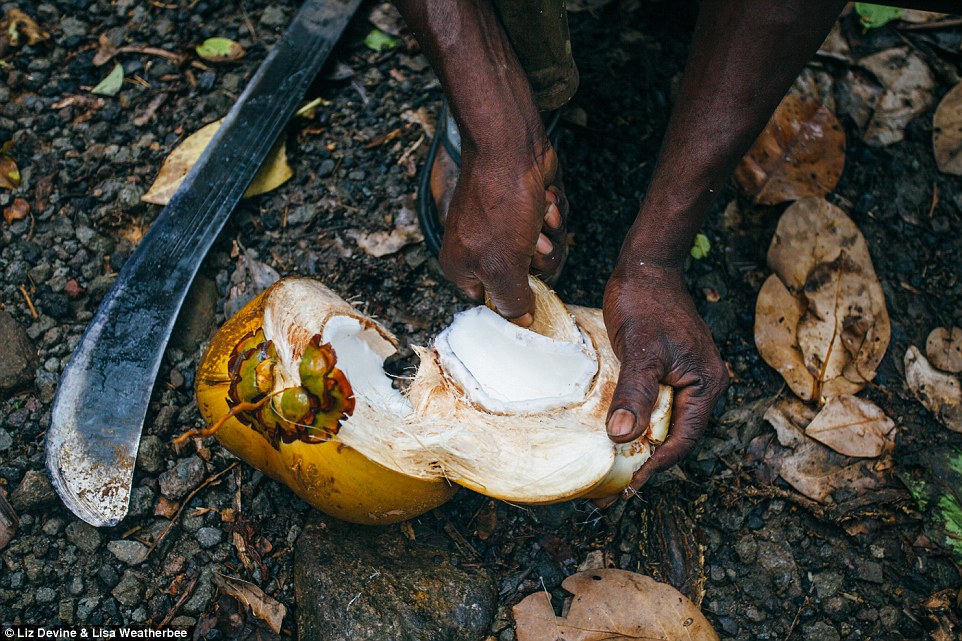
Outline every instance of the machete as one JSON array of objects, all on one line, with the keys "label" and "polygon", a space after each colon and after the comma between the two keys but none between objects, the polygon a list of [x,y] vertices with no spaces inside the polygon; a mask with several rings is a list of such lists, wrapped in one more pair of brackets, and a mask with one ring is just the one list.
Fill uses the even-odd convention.
[{"label": "machete", "polygon": [[68,508],[81,519],[95,526],[114,526],[126,515],[140,437],[153,386],[171,331],[188,289],[202,261],[358,7],[360,0],[306,0],[296,17],[262,63],[206,149],[130,257],[85,332],[61,378],[46,438],[46,462],[54,487]]}]

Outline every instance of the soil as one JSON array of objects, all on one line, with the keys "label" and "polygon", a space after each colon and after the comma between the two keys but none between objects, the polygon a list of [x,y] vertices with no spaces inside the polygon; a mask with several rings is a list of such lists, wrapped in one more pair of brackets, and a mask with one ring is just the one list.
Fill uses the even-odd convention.
[{"label": "soil", "polygon": [[[201,423],[191,389],[207,315],[222,323],[239,243],[283,275],[315,276],[404,339],[401,363],[466,305],[420,242],[378,259],[359,249],[351,232],[390,231],[403,208],[410,209],[429,136],[410,114],[434,116],[442,94],[410,36],[393,50],[376,53],[365,47],[367,4],[352,23],[312,93],[331,102],[291,125],[287,150],[295,176],[283,188],[242,202],[206,262],[174,347],[168,350],[149,410],[130,514],[119,527],[95,531],[68,512],[44,483],[43,442],[58,377],[112,279],[161,208],[139,202],[167,153],[187,134],[224,115],[292,15],[296,3],[62,0],[27,7],[52,37],[49,42],[5,52],[0,70],[0,142],[9,138],[24,181],[18,192],[0,191],[0,210],[18,196],[30,202],[31,216],[0,227],[0,307],[24,328],[40,357],[16,391],[0,391],[0,488],[15,495],[20,531],[0,554],[0,622],[14,623],[198,624],[199,638],[233,638],[238,613],[215,596],[214,571],[244,578],[294,611],[293,547],[312,510],[291,493],[242,463],[196,494],[177,517],[169,509],[198,484],[236,462],[212,439],[174,447],[172,438]],[[936,623],[925,604],[933,594],[962,586],[958,560],[925,542],[924,523],[904,490],[845,514],[813,505],[778,479],[763,479],[746,459],[748,442],[771,429],[760,419],[767,403],[784,391],[781,378],[760,359],[753,342],[753,302],[768,271],[764,258],[782,207],[745,207],[738,221],[720,215],[737,193],[730,185],[704,229],[713,249],[688,267],[689,286],[733,374],[733,382],[697,454],[632,497],[603,512],[584,501],[537,509],[506,505],[466,491],[414,524],[447,539],[461,564],[493,572],[502,608],[488,633],[500,641],[515,639],[508,608],[532,591],[545,589],[562,602],[561,580],[579,567],[615,567],[649,573],[696,598],[723,639],[924,639]],[[565,302],[598,306],[621,241],[648,184],[696,14],[686,3],[624,1],[570,16],[582,87],[567,109],[560,147],[572,209],[572,254],[558,290]],[[932,108],[911,122],[904,142],[880,149],[862,144],[853,121],[843,119],[848,145],[845,173],[830,199],[848,212],[867,238],[892,318],[893,339],[876,381],[865,393],[900,426],[894,464],[930,449],[962,444],[912,398],[900,371],[907,346],[923,346],[930,329],[961,324],[962,301],[962,180],[938,172],[931,151]],[[92,64],[99,39],[184,53],[213,35],[234,38],[248,51],[238,63],[200,66],[142,53],[120,54],[127,80],[117,97],[96,98],[88,93],[112,68]],[[898,33],[889,27],[856,38],[860,54],[908,42],[936,69],[939,99],[962,72],[957,37],[922,32]],[[297,638],[296,619],[289,613],[280,637]],[[120,539],[155,543],[148,556]],[[818,64],[837,76],[845,65],[824,59]]]}]

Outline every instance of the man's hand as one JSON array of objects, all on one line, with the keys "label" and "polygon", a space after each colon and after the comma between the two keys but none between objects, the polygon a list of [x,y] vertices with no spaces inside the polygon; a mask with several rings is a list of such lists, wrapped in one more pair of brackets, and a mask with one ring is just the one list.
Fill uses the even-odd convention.
[{"label": "man's hand", "polygon": [[681,268],[655,266],[630,257],[630,252],[624,252],[606,288],[603,308],[606,325],[613,347],[621,362],[619,382],[612,399],[607,422],[610,439],[619,442],[627,442],[640,436],[647,428],[661,382],[674,388],[672,423],[667,440],[655,449],[653,456],[634,476],[631,487],[637,490],[655,473],[670,467],[689,454],[703,433],[717,401],[728,387],[727,369],[718,352],[708,328],[697,312],[684,283]]},{"label": "man's hand", "polygon": [[562,192],[554,184],[558,169],[557,157],[541,130],[541,139],[532,149],[512,150],[502,153],[465,151],[460,175],[448,213],[440,260],[445,275],[472,299],[480,301],[486,291],[501,314],[523,325],[530,325],[532,296],[526,277],[530,267],[540,275],[550,275],[560,267],[565,239],[563,225],[567,204]]}]

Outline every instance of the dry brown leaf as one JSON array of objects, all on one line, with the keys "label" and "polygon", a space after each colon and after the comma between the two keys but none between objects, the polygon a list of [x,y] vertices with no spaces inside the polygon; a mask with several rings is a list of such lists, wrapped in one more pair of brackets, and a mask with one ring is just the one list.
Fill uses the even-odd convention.
[{"label": "dry brown leaf", "polygon": [[936,370],[915,346],[909,346],[904,359],[904,368],[907,384],[920,403],[939,418],[944,425],[953,431],[962,433],[962,387],[956,377]]},{"label": "dry brown leaf", "polygon": [[766,463],[774,468],[776,473],[803,495],[822,503],[831,503],[833,493],[837,490],[845,490],[859,494],[879,487],[885,483],[879,466],[885,466],[881,462],[859,459],[851,459],[836,452],[806,435],[806,429],[816,417],[816,411],[792,396],[777,400],[766,412],[764,418],[775,428],[778,444],[770,443],[765,454]]},{"label": "dry brown leaf", "polygon": [[6,13],[3,20],[0,20],[0,32],[9,42],[12,47],[19,47],[25,45],[33,46],[50,38],[49,33],[45,32],[29,15],[16,8],[9,8]]},{"label": "dry brown leaf", "polygon": [[689,599],[672,587],[643,575],[616,569],[600,569],[571,575],[561,585],[574,596],[569,609],[562,617],[556,617],[548,593],[541,591],[528,596],[513,608],[517,641],[609,641],[645,639],[667,641],[716,641],[718,636],[702,613]]},{"label": "dry brown leaf", "polygon": [[214,582],[223,592],[233,597],[249,608],[254,615],[265,622],[275,634],[279,634],[286,612],[286,607],[282,604],[264,593],[258,586],[243,580],[221,574],[214,573]]},{"label": "dry brown leaf", "polygon": [[803,303],[788,290],[776,274],[771,274],[760,290],[756,304],[755,329],[754,328],[756,346],[764,360],[780,373],[794,393],[804,400],[811,400],[816,397],[818,389],[816,378],[805,366],[804,357],[798,345],[798,325],[805,309]]},{"label": "dry brown leaf", "polygon": [[845,62],[851,62],[851,50],[847,40],[842,31],[840,22],[836,21],[825,40],[817,51],[817,55],[836,59]]},{"label": "dry brown leaf", "polygon": [[353,239],[364,252],[374,257],[381,257],[395,253],[408,245],[423,241],[423,235],[414,213],[408,206],[402,206],[395,218],[395,227],[389,231],[381,231],[367,232],[356,230],[349,230],[345,233]]},{"label": "dry brown leaf", "polygon": [[944,97],[936,109],[933,124],[933,147],[935,157],[939,170],[945,173],[962,176],[962,81],[951,89]]},{"label": "dry brown leaf", "polygon": [[843,129],[834,114],[819,102],[795,95],[788,95],[783,99],[763,131],[735,170],[735,179],[743,191],[758,203],[772,205],[811,196],[822,196],[833,190],[841,176],[845,159],[845,138]]},{"label": "dry brown leaf", "polygon": [[845,80],[846,87],[842,93],[848,101],[845,109],[862,131],[863,140],[870,145],[883,146],[904,140],[904,129],[912,119],[926,110],[934,100],[933,92],[935,85],[933,74],[923,59],[906,46],[882,51],[860,60],[858,64],[872,75],[874,79],[852,70],[847,73]]},{"label": "dry brown leaf", "polygon": [[935,329],[928,335],[926,343],[926,354],[929,361],[937,368],[944,371],[954,373],[962,372],[962,327],[946,328],[940,327]]},{"label": "dry brown leaf", "polygon": [[[222,119],[206,125],[179,144],[166,158],[155,181],[141,199],[144,202],[160,205],[166,205],[177,190],[185,177],[206,148],[222,123]],[[271,151],[243,196],[247,198],[265,193],[277,188],[291,178],[293,172],[287,162],[285,137],[282,135]]]},{"label": "dry brown leaf", "polygon": [[10,224],[15,221],[25,218],[29,215],[30,209],[29,203],[24,198],[16,198],[10,205],[4,208],[3,213],[3,217],[6,223]]},{"label": "dry brown leaf", "polygon": [[837,452],[847,456],[873,458],[891,451],[894,447],[895,424],[879,407],[867,400],[848,395],[840,395],[831,399],[814,418],[805,430],[805,434],[830,447]]},{"label": "dry brown leaf", "polygon": [[875,273],[865,240],[856,226],[841,210],[822,199],[810,198],[799,201],[786,210],[779,222],[768,253],[768,262],[779,282],[769,279],[762,288],[756,305],[755,342],[764,360],[781,373],[793,391],[804,400],[824,400],[840,394],[854,394],[873,378],[889,342],[891,329],[882,289]]}]

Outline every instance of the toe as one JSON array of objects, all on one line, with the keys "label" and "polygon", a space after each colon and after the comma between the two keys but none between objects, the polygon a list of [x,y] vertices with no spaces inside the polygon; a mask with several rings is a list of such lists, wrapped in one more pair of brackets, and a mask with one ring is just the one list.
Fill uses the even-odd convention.
[{"label": "toe", "polygon": [[554,246],[550,239],[543,233],[540,233],[536,245],[536,251],[540,254],[546,256],[552,253]]}]

